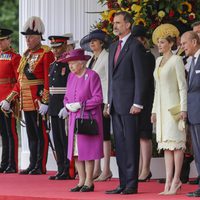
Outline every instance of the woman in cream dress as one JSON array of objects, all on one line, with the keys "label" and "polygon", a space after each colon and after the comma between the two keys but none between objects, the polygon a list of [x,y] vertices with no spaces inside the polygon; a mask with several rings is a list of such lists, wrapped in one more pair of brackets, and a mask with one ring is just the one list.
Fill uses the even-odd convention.
[{"label": "woman in cream dress", "polygon": [[[184,131],[178,128],[179,119],[186,120],[187,93],[184,66],[181,56],[173,55],[171,50],[175,43],[177,37],[179,33],[176,27],[170,24],[164,24],[157,27],[153,34],[153,42],[158,45],[159,52],[162,53],[163,56],[157,58],[156,63],[156,67],[154,72],[155,84],[155,93],[151,119],[152,123],[156,123],[156,132],[157,136],[158,150],[164,150],[164,154],[166,171],[166,180],[165,187],[164,191],[159,194],[167,195],[172,194],[176,194],[178,189],[181,187],[180,174],[182,166],[184,151],[186,147],[185,145],[186,141],[186,135]],[[178,119],[175,118],[170,111],[172,108],[179,111]]]}]

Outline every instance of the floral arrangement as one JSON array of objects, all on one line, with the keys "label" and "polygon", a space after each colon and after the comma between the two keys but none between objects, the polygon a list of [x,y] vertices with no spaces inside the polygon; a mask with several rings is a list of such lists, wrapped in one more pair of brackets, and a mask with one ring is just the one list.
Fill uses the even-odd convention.
[{"label": "floral arrangement", "polygon": [[136,25],[140,24],[145,26],[148,30],[151,35],[153,31],[158,25],[163,23],[178,22],[182,24],[189,26],[194,22],[200,20],[200,0],[187,0],[189,1],[183,0],[101,0],[97,1],[102,5],[106,5],[108,9],[101,13],[101,17],[100,21],[95,24],[94,27],[102,30],[109,34],[110,36],[114,37],[112,32],[113,24],[112,26],[113,18],[114,14],[119,11],[125,11],[129,12],[132,16],[135,24]]}]

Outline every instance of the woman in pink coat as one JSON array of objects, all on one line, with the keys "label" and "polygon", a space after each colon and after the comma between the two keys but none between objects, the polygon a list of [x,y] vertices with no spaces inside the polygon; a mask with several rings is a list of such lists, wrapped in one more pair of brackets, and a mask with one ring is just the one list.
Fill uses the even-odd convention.
[{"label": "woman in pink coat", "polygon": [[[65,61],[68,62],[71,72],[68,77],[66,93],[64,99],[64,104],[69,112],[68,137],[68,158],[71,160],[74,156],[75,162],[79,177],[79,182],[77,186],[71,189],[71,192],[87,192],[94,191],[93,176],[94,160],[103,158],[103,136],[102,119],[101,106],[103,99],[101,84],[100,79],[97,73],[91,70],[86,68],[86,63],[90,56],[84,55],[84,50],[80,49],[75,49],[77,50],[73,50],[66,56]],[[92,119],[96,119],[98,126],[98,135],[93,136],[89,135],[77,134],[74,133],[75,122],[76,118],[80,118],[81,109],[85,102],[85,107],[84,118],[88,118],[89,111],[92,115]]]}]

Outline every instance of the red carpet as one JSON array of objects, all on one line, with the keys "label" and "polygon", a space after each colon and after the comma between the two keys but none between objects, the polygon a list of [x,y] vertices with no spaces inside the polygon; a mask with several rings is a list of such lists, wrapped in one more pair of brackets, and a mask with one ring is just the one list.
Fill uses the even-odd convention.
[{"label": "red carpet", "polygon": [[37,176],[12,174],[0,174],[0,200],[131,200],[135,199],[142,200],[152,200],[161,199],[176,200],[185,199],[189,200],[195,198],[190,198],[185,195],[187,192],[195,190],[197,186],[194,186],[186,184],[182,184],[182,189],[177,195],[169,196],[159,196],[158,193],[162,191],[164,187],[164,184],[160,184],[153,180],[149,182],[139,184],[139,194],[135,195],[108,195],[104,194],[105,189],[106,190],[115,188],[118,184],[118,179],[113,179],[110,181],[99,183],[95,183],[95,192],[87,193],[72,193],[68,190],[73,187],[77,184],[78,180],[62,181],[52,181],[48,180],[48,176],[53,173],[52,172],[47,175],[41,175]]}]

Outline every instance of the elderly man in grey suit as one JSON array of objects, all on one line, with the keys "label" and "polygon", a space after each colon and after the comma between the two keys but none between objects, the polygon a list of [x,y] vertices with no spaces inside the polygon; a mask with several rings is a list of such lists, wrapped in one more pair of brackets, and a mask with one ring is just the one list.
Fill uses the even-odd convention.
[{"label": "elderly man in grey suit", "polygon": [[109,111],[112,117],[113,130],[116,148],[116,156],[118,168],[120,184],[116,189],[112,190],[106,191],[107,194],[136,194],[138,189],[138,180],[139,146],[139,140],[138,117],[143,107],[143,100],[147,82],[144,70],[148,68],[145,62],[145,50],[141,43],[138,42],[131,34],[131,26],[132,18],[129,13],[123,11],[115,14],[114,19],[113,33],[119,37],[119,40],[112,44],[109,50],[109,89],[108,93]]},{"label": "elderly man in grey suit", "polygon": [[[198,34],[192,31],[187,31],[189,32],[184,33],[181,38],[181,43],[186,55],[186,56],[190,56],[192,57],[192,61],[190,67],[188,78],[188,118],[191,135],[194,154],[196,166],[198,174],[199,177],[200,175],[200,113],[200,61],[200,39],[198,36]],[[187,196],[192,197],[200,197],[200,182],[197,190],[193,192],[188,193]]]}]

